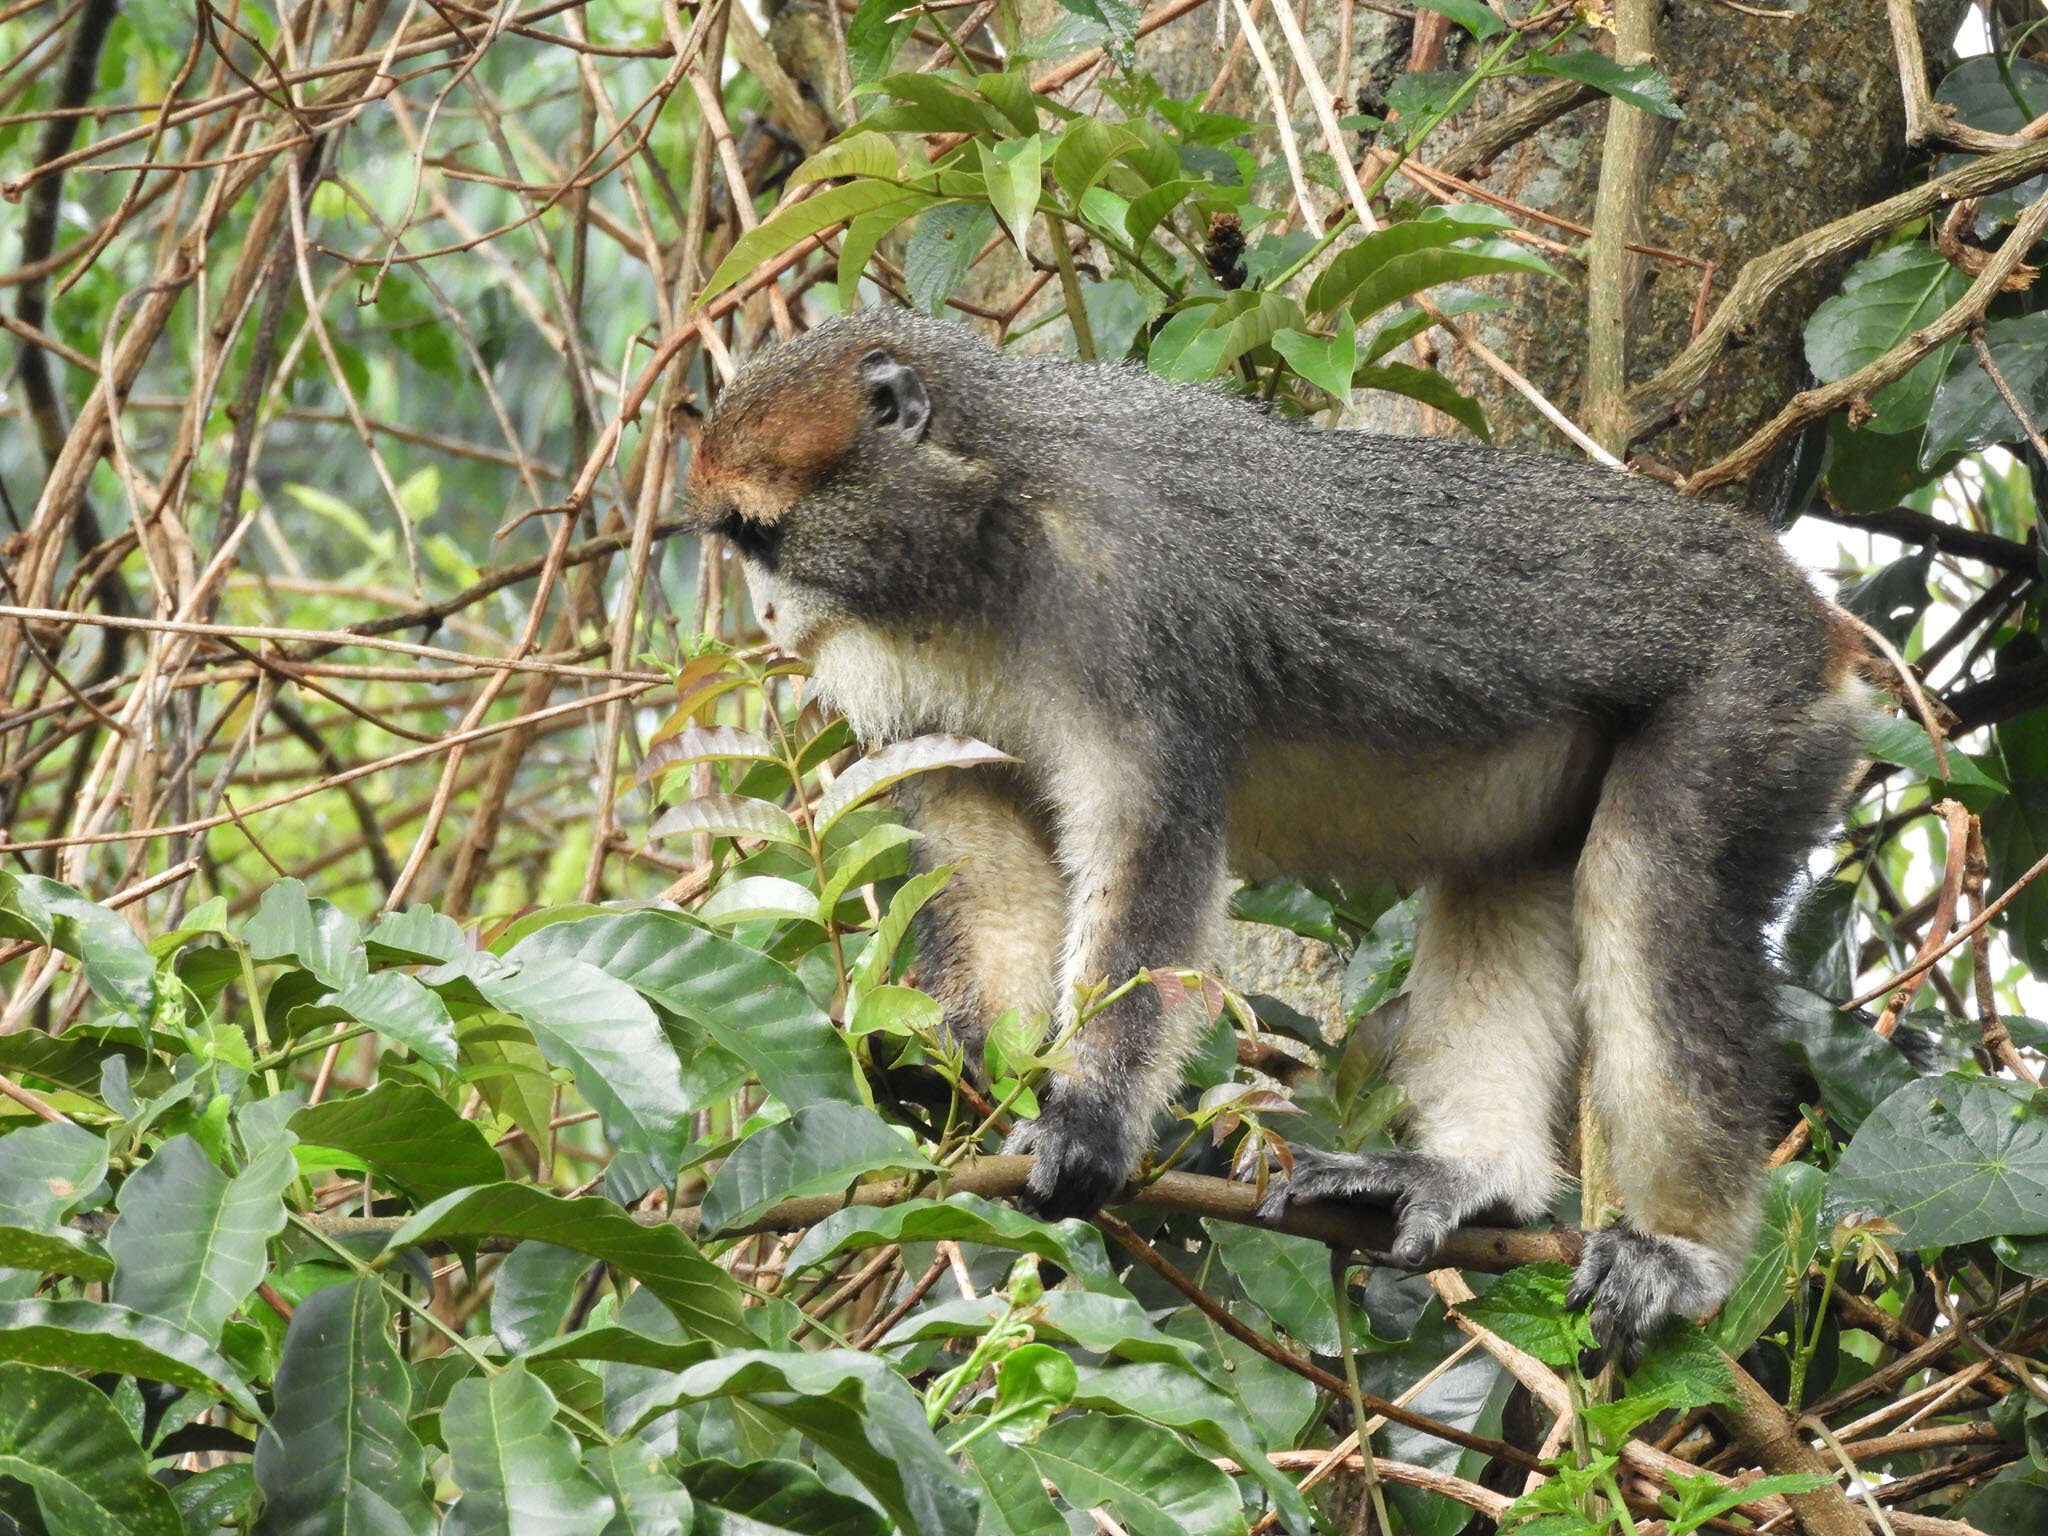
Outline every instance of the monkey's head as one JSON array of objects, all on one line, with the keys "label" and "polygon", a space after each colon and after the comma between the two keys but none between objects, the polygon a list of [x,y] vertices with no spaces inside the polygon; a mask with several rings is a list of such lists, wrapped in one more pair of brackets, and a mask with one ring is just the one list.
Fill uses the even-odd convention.
[{"label": "monkey's head", "polygon": [[989,458],[988,386],[1000,355],[961,328],[885,311],[826,323],[761,355],[738,374],[719,399],[694,452],[685,487],[698,527],[726,538],[741,558],[757,613],[772,639],[790,653],[810,656],[831,631],[849,623],[900,629],[985,617],[999,598],[1012,511],[1002,476]]}]

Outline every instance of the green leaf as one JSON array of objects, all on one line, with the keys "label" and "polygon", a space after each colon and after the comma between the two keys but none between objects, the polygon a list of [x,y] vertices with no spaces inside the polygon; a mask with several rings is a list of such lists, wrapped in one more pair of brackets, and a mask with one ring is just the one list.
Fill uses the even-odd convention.
[{"label": "green leaf", "polygon": [[977,1440],[966,1455],[983,1491],[984,1529],[1007,1536],[1068,1536],[1070,1527],[1044,1490],[1043,1481],[1027,1455],[992,1436]]},{"label": "green leaf", "polygon": [[654,839],[701,834],[731,838],[752,838],[800,847],[808,841],[786,811],[766,801],[738,794],[716,793],[698,796],[670,808],[649,827],[648,836]]},{"label": "green leaf", "polygon": [[855,131],[804,160],[788,177],[789,186],[799,186],[819,181],[852,177],[896,179],[900,172],[900,160],[893,141],[885,134]]},{"label": "green leaf", "polygon": [[1135,60],[1135,42],[1141,7],[1132,0],[1058,0],[1060,8],[1103,27],[1109,35],[1103,47],[1120,67],[1129,68]]},{"label": "green leaf", "polygon": [[225,1524],[241,1530],[257,1491],[250,1467],[245,1461],[215,1466],[184,1479],[170,1490],[187,1536],[207,1536]]},{"label": "green leaf", "polygon": [[[1841,292],[1819,304],[1805,326],[1804,343],[1808,363],[1823,382],[1836,382],[1870,363],[1953,304],[1968,285],[1967,277],[1926,244],[1909,243],[1891,247],[1854,265],[1844,279]],[[1871,401],[1876,410],[1867,427],[1881,433],[1898,433],[1921,428],[1955,345],[1952,341],[1916,365],[1910,373],[1879,391]]]},{"label": "green leaf", "polygon": [[1418,6],[1451,19],[1481,41],[1494,36],[1503,30],[1503,21],[1481,0],[1415,0]]},{"label": "green leaf", "polygon": [[1334,904],[1296,879],[1282,879],[1241,887],[1230,896],[1230,916],[1235,920],[1267,924],[1334,945],[1343,941]]},{"label": "green leaf", "polygon": [[355,921],[326,900],[309,899],[302,881],[286,876],[265,889],[257,910],[243,932],[251,957],[259,961],[287,960],[306,968],[331,988],[340,989],[367,976],[367,963],[360,931]]},{"label": "green leaf", "polygon": [[1358,362],[1355,330],[1347,326],[1333,336],[1315,336],[1291,329],[1277,331],[1272,338],[1272,345],[1297,373],[1341,403],[1348,403]]},{"label": "green leaf", "polygon": [[1353,322],[1362,326],[1386,308],[1429,287],[1449,282],[1464,282],[1480,276],[1521,273],[1555,277],[1557,273],[1543,258],[1523,247],[1495,239],[1478,248],[1446,246],[1393,255],[1367,275],[1350,299],[1350,312]]},{"label": "green leaf", "polygon": [[[1685,1409],[1736,1402],[1730,1359],[1699,1328],[1687,1325],[1666,1329],[1653,1343],[1639,1367],[1628,1375],[1629,1398],[1658,1402],[1674,1408]],[[1659,1410],[1652,1408],[1640,1422],[1645,1422]],[[1634,1431],[1632,1426],[1616,1439]]]},{"label": "green leaf", "polygon": [[1357,388],[1381,389],[1416,399],[1452,417],[1484,441],[1491,441],[1490,429],[1479,402],[1457,390],[1445,376],[1437,371],[1399,362],[1384,362],[1357,369],[1353,382]]},{"label": "green leaf", "polygon": [[183,1536],[183,1527],[169,1493],[149,1476],[147,1457],[107,1395],[76,1375],[17,1364],[0,1364],[0,1477],[24,1484],[51,1536]]},{"label": "green leaf", "polygon": [[1292,298],[1274,292],[1242,290],[1230,294],[1220,303],[1210,307],[1206,324],[1189,339],[1186,346],[1162,366],[1153,364],[1164,377],[1184,382],[1197,382],[1214,376],[1233,365],[1244,353],[1265,344],[1280,328],[1300,329],[1305,322],[1300,306]]},{"label": "green leaf", "polygon": [[868,211],[903,200],[903,189],[885,180],[862,180],[824,190],[781,211],[742,236],[715,270],[698,297],[700,304],[708,301],[740,278],[812,235]]},{"label": "green leaf", "polygon": [[998,1427],[997,1432],[1013,1444],[1036,1438],[1055,1414],[1074,1402],[1079,1377],[1073,1360],[1059,1350],[1043,1343],[1030,1343],[1009,1351],[997,1364],[994,1397],[988,1414]]},{"label": "green leaf", "polygon": [[830,915],[848,891],[881,877],[883,869],[893,862],[889,857],[896,849],[918,838],[919,834],[904,824],[892,821],[876,826],[837,854],[819,900],[820,919]]},{"label": "green leaf", "polygon": [[917,911],[942,890],[950,880],[951,866],[947,866],[912,876],[902,883],[891,898],[890,906],[852,970],[854,986],[863,991],[883,984],[889,975],[895,957]]},{"label": "green leaf", "polygon": [[[1927,418],[1927,434],[1921,462],[1929,466],[1947,454],[2022,441],[2026,431],[1982,367],[1975,348],[1957,348],[1953,366],[1936,388]],[[2048,426],[2048,312],[2040,312],[1994,321],[1985,326],[1985,340],[1997,369],[2019,401],[2029,423],[2038,430]]]},{"label": "green leaf", "polygon": [[1770,1170],[1759,1232],[1743,1271],[1707,1332],[1714,1342],[1731,1354],[1739,1355],[1758,1339],[1802,1283],[1821,1239],[1820,1217],[1828,1186],[1827,1174],[1810,1163],[1792,1162]]},{"label": "green leaf", "polygon": [[[1341,1342],[1333,1306],[1329,1248],[1319,1241],[1254,1227],[1205,1219],[1202,1225],[1215,1244],[1217,1255],[1250,1297],[1288,1334],[1320,1355],[1336,1355]],[[1361,1315],[1354,1313],[1353,1336],[1363,1337],[1368,1331]]]},{"label": "green leaf", "polygon": [[848,1033],[856,1037],[880,1031],[901,1036],[932,1035],[943,1027],[943,1006],[927,994],[909,986],[881,985],[870,989],[861,995],[854,1017],[848,1027]]},{"label": "green leaf", "polygon": [[120,915],[87,899],[75,890],[43,877],[0,871],[0,935],[29,940],[77,958],[91,991],[104,1002],[146,1022],[151,1017],[155,996],[155,959]]},{"label": "green leaf", "polygon": [[984,742],[962,735],[934,734],[888,745],[850,765],[820,798],[815,811],[815,824],[820,835],[850,810],[912,775],[941,769],[970,767],[991,762],[1009,762],[1015,759]]},{"label": "green leaf", "polygon": [[998,142],[979,140],[977,144],[990,204],[1020,251],[1027,249],[1029,227],[1036,214],[1040,196],[1044,144],[1041,136],[1033,132],[1029,137]]},{"label": "green leaf", "polygon": [[539,1049],[551,1064],[571,1070],[581,1097],[600,1112],[607,1138],[619,1147],[651,1157],[667,1177],[674,1175],[694,1137],[691,1115],[695,1108],[685,1091],[679,1058],[648,1003],[633,987],[587,961],[550,954],[543,962],[527,940],[515,945],[505,958],[520,967],[515,973],[476,976],[476,987],[493,1006],[526,1020]]},{"label": "green leaf", "polygon": [[851,310],[857,298],[859,281],[878,246],[905,219],[930,206],[931,199],[918,194],[864,213],[850,221],[842,238],[837,273],[838,295],[842,309]]},{"label": "green leaf", "polygon": [[583,1465],[612,1498],[616,1512],[602,1536],[690,1536],[693,1525],[692,1497],[666,1468],[661,1454],[652,1446],[638,1439],[627,1439],[613,1445],[592,1447],[583,1455]]},{"label": "green leaf", "polygon": [[[976,1529],[976,1496],[933,1437],[921,1405],[899,1377],[877,1358],[847,1350],[809,1352],[743,1351],[693,1367],[680,1374],[663,1400],[665,1406],[722,1397],[741,1397],[803,1434],[839,1461],[901,1526],[922,1536],[970,1536]],[[709,1498],[692,1481],[700,1499]]]},{"label": "green leaf", "polygon": [[696,915],[706,923],[725,929],[744,922],[763,920],[819,922],[819,899],[807,886],[776,876],[759,875],[743,877],[721,886],[697,907]]},{"label": "green leaf", "polygon": [[72,1123],[35,1123],[0,1137],[0,1224],[52,1231],[93,1193],[106,1174],[107,1146],[100,1138]]},{"label": "green leaf", "polygon": [[[684,1467],[682,1475],[695,1501],[695,1536],[865,1536],[885,1536],[887,1526],[881,1515],[862,1501],[830,1490],[811,1468],[786,1460],[752,1461],[743,1466],[720,1460],[705,1460]],[[1067,1536],[1063,1522],[1056,1536]]]},{"label": "green leaf", "polygon": [[45,1231],[15,1226],[0,1226],[0,1267],[104,1281],[113,1276],[112,1261],[79,1233],[66,1231]]},{"label": "green leaf", "polygon": [[666,1305],[680,1323],[695,1335],[725,1342],[743,1342],[753,1337],[741,1321],[739,1292],[730,1276],[704,1258],[694,1242],[676,1226],[666,1223],[643,1225],[614,1203],[595,1197],[564,1199],[524,1184],[504,1183],[448,1196],[419,1211],[386,1243],[386,1254],[429,1242],[492,1237],[535,1239],[578,1251],[608,1264],[637,1280]]},{"label": "green leaf", "polygon": [[1547,1263],[1523,1266],[1500,1277],[1484,1296],[1459,1307],[1466,1315],[1553,1367],[1562,1368],[1575,1364],[1581,1351],[1593,1343],[1590,1332],[1565,1306],[1571,1271],[1563,1264]]},{"label": "green leaf", "polygon": [[525,1242],[506,1256],[493,1277],[489,1314],[492,1333],[508,1353],[525,1355],[553,1337],[562,1325],[586,1275],[592,1267],[589,1256],[542,1242]]},{"label": "green leaf", "polygon": [[1061,133],[1051,159],[1052,175],[1070,204],[1076,204],[1104,175],[1119,154],[1144,142],[1127,129],[1094,117],[1081,117],[1068,124]]},{"label": "green leaf", "polygon": [[[1452,249],[1459,240],[1498,235],[1498,225],[1489,220],[1472,217],[1469,209],[1457,208],[1454,216],[1396,222],[1366,235],[1337,252],[1310,286],[1305,305],[1311,313],[1332,314],[1348,306],[1366,281],[1398,259],[1414,259],[1428,252]],[[1359,315],[1361,320],[1393,300],[1386,297]],[[1422,281],[1414,283],[1409,292],[1445,278],[1428,278],[1426,270]],[[1383,288],[1394,286],[1391,278],[1379,285]],[[1466,255],[1481,254],[1467,248]]]},{"label": "green leaf", "polygon": [[385,1080],[366,1092],[350,1094],[295,1111],[287,1125],[303,1144],[337,1149],[358,1158],[385,1177],[428,1200],[457,1189],[498,1182],[505,1177],[504,1163],[476,1123],[462,1118],[443,1098],[421,1085]]},{"label": "green leaf", "polygon": [[904,285],[913,306],[923,313],[935,315],[966,277],[978,252],[996,228],[996,214],[990,206],[980,201],[947,202],[925,210],[903,251]]},{"label": "green leaf", "polygon": [[[1650,64],[1626,66],[1589,47],[1557,53],[1532,52],[1525,57],[1530,72],[1576,79],[1647,113],[1670,119],[1681,119],[1685,115],[1674,100],[1670,81]],[[1429,0],[1417,0],[1435,9],[1442,6]]]},{"label": "green leaf", "polygon": [[1833,1176],[1830,1205],[1837,1210],[1869,1209],[1890,1218],[1904,1230],[1906,1246],[1946,1247],[1999,1235],[2014,1236],[2048,1232],[2048,1119],[2032,1094],[1997,1079],[1947,1076],[1914,1080],[1892,1094],[1866,1119],[1843,1154]]},{"label": "green leaf", "polygon": [[365,942],[367,955],[381,964],[442,964],[458,962],[471,953],[472,946],[460,926],[450,918],[420,903],[402,913],[387,913],[370,932]]},{"label": "green leaf", "polygon": [[1314,1522],[1293,1481],[1273,1467],[1264,1454],[1264,1443],[1237,1404],[1217,1388],[1190,1379],[1186,1373],[1159,1362],[1108,1367],[1086,1366],[1079,1369],[1071,1399],[1074,1406],[1124,1412],[1189,1436],[1211,1452],[1235,1460],[1265,1487],[1291,1529],[1306,1530]]},{"label": "green leaf", "polygon": [[335,1008],[411,1050],[416,1056],[451,1072],[458,1065],[454,1025],[444,1000],[412,976],[401,971],[387,970],[361,978],[322,1000],[325,1006]]},{"label": "green leaf", "polygon": [[[1097,1354],[1143,1363],[1164,1363],[1212,1382],[1222,1374],[1199,1344],[1167,1334],[1155,1326],[1138,1303],[1126,1296],[1060,1290],[1046,1292],[1034,1314],[1034,1328],[1039,1338],[1071,1343]],[[881,1341],[885,1348],[936,1338],[981,1336],[1001,1314],[1005,1304],[999,1294],[944,1301],[928,1306],[898,1325]]]},{"label": "green leaf", "polygon": [[426,1488],[427,1458],[407,1419],[415,1396],[413,1379],[395,1344],[389,1306],[378,1279],[368,1275],[352,1283],[325,1287],[300,1301],[287,1330],[276,1376],[274,1409],[257,1442],[253,1471],[267,1503],[259,1530],[266,1536],[428,1536],[436,1527]]},{"label": "green leaf", "polygon": [[162,1319],[112,1304],[83,1300],[28,1300],[0,1302],[0,1360],[86,1372],[134,1376],[226,1398],[251,1418],[258,1416],[255,1401],[241,1374],[227,1359],[186,1331]]},{"label": "green leaf", "polygon": [[1027,1453],[1043,1475],[1077,1508],[1104,1507],[1137,1536],[1193,1536],[1240,1531],[1243,1527],[1242,1506],[1228,1476],[1171,1433],[1139,1420],[1097,1413],[1065,1419],[1049,1427]]},{"label": "green leaf", "polygon": [[1926,729],[1918,720],[1903,716],[1879,716],[1866,727],[1863,745],[1867,756],[1903,766],[1929,780],[2005,792],[2008,786],[1980,763],[1950,743],[1946,747],[1947,776],[1942,773]]},{"label": "green leaf", "polygon": [[850,1052],[829,1019],[787,966],[673,913],[646,911],[604,914],[551,925],[521,941],[517,953],[535,962],[548,957],[575,957],[598,966],[656,1003],[702,1026],[718,1044],[748,1064],[766,1090],[791,1110],[816,1101],[863,1103]]},{"label": "green leaf", "polygon": [[962,1191],[943,1200],[920,1198],[883,1206],[849,1206],[824,1218],[807,1232],[786,1263],[791,1275],[844,1254],[890,1244],[950,1241],[979,1244],[1034,1254],[1060,1265],[1091,1288],[1119,1294],[1122,1290],[1095,1227],[1079,1218],[1048,1223],[1014,1208]]},{"label": "green leaf", "polygon": [[719,1169],[700,1205],[700,1230],[709,1233],[742,1226],[785,1199],[841,1191],[863,1174],[886,1169],[921,1170],[933,1167],[928,1158],[873,1111],[862,1107],[825,1102],[801,1108],[787,1121],[749,1135]]},{"label": "green leaf", "polygon": [[547,1385],[517,1361],[494,1377],[472,1377],[455,1385],[441,1414],[442,1433],[450,1451],[453,1479],[463,1492],[444,1523],[447,1536],[602,1536],[617,1510],[611,1497],[579,1460],[574,1435],[554,1421],[558,1403]]},{"label": "green leaf", "polygon": [[117,1216],[105,1242],[116,1268],[111,1297],[117,1304],[162,1317],[208,1343],[218,1343],[225,1321],[266,1274],[268,1242],[286,1223],[283,1195],[298,1173],[288,1136],[274,1142],[233,1179],[221,1173],[192,1136],[180,1135],[167,1142],[122,1185]]}]

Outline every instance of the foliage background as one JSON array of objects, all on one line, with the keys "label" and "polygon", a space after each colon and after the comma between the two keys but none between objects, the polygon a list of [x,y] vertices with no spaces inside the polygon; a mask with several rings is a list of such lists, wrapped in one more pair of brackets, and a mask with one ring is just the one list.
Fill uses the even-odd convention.
[{"label": "foliage background", "polygon": [[[28,1532],[965,1532],[1351,1530],[2036,1532],[2047,1526],[2048,1120],[2033,1086],[2048,1028],[2027,1018],[2048,953],[2048,686],[2036,513],[2048,459],[2048,327],[2027,262],[2048,223],[2048,33],[2026,3],[1482,5],[1036,3],[509,6],[24,0],[0,8],[0,258],[13,366],[0,416],[0,1530]],[[1370,1213],[1303,1212],[1268,1230],[1228,1172],[1290,1138],[1343,1147],[1384,1140],[1400,1109],[1372,1049],[1405,976],[1411,914],[1393,890],[1246,889],[1227,976],[1128,979],[1203,992],[1216,1023],[1186,1106],[1120,1214],[1048,1226],[1009,1208],[1022,1160],[986,1155],[1059,1054],[1007,1030],[977,1090],[916,986],[906,922],[938,881],[909,879],[886,788],[910,772],[972,771],[973,744],[927,740],[864,759],[755,639],[720,549],[685,537],[673,493],[695,426],[737,358],[831,311],[877,301],[947,312],[1010,344],[1230,381],[1290,412],[1618,456],[1700,494],[1741,494],[1843,579],[1840,599],[1900,654],[1900,694],[1842,841],[1785,927],[1787,1048],[1798,1081],[1759,1248],[1729,1305],[1625,1380],[1583,1374],[1584,1325],[1561,1306],[1568,1232],[1462,1232],[1427,1278],[1339,1259],[1385,1236]]]}]

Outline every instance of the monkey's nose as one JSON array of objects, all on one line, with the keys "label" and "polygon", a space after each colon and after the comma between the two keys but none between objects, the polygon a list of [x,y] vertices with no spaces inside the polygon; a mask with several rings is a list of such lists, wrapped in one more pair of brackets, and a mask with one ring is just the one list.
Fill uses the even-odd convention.
[{"label": "monkey's nose", "polygon": [[775,621],[775,609],[772,603],[762,609],[760,617],[763,625],[772,625]]}]

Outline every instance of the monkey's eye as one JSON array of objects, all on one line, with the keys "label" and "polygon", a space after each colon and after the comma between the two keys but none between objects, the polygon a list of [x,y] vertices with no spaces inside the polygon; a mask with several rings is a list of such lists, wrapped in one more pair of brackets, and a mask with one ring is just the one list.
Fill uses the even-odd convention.
[{"label": "monkey's eye", "polygon": [[766,523],[741,516],[736,510],[728,510],[710,524],[709,531],[723,538],[742,556],[770,569],[774,568],[784,532],[784,522],[779,519]]}]

